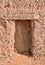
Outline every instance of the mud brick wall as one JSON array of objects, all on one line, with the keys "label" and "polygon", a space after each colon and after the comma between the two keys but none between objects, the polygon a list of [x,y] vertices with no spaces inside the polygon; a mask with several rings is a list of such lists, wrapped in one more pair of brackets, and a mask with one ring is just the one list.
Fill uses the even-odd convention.
[{"label": "mud brick wall", "polygon": [[33,31],[32,34],[32,44],[31,49],[34,57],[35,55],[35,57],[38,56],[45,55],[45,22],[43,21],[42,23],[42,20],[37,20],[39,21],[34,21],[33,26],[34,24],[32,31]]},{"label": "mud brick wall", "polygon": [[[35,0],[17,0],[19,1],[15,0],[0,0],[0,57],[8,55],[12,55],[13,54],[17,51],[23,52],[24,51],[30,51],[28,49],[30,48],[31,51],[34,57],[35,56],[45,55],[45,1],[43,0],[37,0],[39,1]],[[31,23],[30,21],[31,19]]]},{"label": "mud brick wall", "polygon": [[6,56],[14,53],[14,44],[15,40],[14,39],[15,29],[15,25],[14,21],[4,20],[0,19],[0,57]]},{"label": "mud brick wall", "polygon": [[32,43],[34,56],[36,56],[45,55],[45,1],[43,0],[38,0],[38,2],[35,0],[34,4],[35,2],[34,7],[33,11],[35,15],[35,12],[39,14],[40,18],[39,19],[34,21],[33,24],[33,32],[32,37],[33,45]]}]

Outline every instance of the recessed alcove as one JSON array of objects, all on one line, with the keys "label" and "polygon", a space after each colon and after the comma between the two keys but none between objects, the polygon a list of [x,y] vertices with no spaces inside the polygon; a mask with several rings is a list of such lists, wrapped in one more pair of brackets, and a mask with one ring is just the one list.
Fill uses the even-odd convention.
[{"label": "recessed alcove", "polygon": [[31,55],[31,52],[30,47],[32,43],[32,38],[31,40],[32,35],[31,37],[32,31],[31,24],[31,20],[16,20],[15,23],[15,30],[16,28],[15,37],[15,45],[14,43],[15,48],[18,53],[27,54],[29,54],[29,51]]}]

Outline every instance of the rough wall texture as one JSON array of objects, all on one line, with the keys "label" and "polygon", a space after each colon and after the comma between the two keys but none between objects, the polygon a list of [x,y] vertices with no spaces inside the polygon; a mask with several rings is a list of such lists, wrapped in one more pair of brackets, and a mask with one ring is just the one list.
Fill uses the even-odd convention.
[{"label": "rough wall texture", "polygon": [[40,18],[39,19],[34,21],[33,24],[33,31],[32,38],[33,42],[32,47],[34,45],[33,51],[34,55],[35,57],[35,55],[40,56],[41,55],[45,55],[45,0],[40,0],[36,1],[36,0],[34,2],[34,4],[35,2],[33,11],[34,15],[35,13],[39,14]]},{"label": "rough wall texture", "polygon": [[14,45],[15,39],[14,41],[15,28],[15,24],[13,20],[13,22],[8,20],[4,20],[0,19],[0,57],[1,57],[15,53],[14,52]]},{"label": "rough wall texture", "polygon": [[33,28],[32,39],[32,52],[34,56],[36,56],[45,55],[45,22],[43,22],[40,20],[38,21],[34,21],[34,22],[33,26],[34,24]]},{"label": "rough wall texture", "polygon": [[[16,19],[14,20],[20,19],[24,19],[22,20],[26,19],[30,19],[28,20],[33,19],[39,19],[39,16],[36,12],[34,16],[33,13],[34,15],[33,10],[34,4],[34,0],[0,0],[0,13],[1,11],[0,16],[1,14],[0,18],[9,19]],[[35,17],[35,15],[36,15],[36,16]]]},{"label": "rough wall texture", "polygon": [[[28,44],[32,44],[30,46],[30,48],[34,56],[45,55],[45,1],[43,0],[37,0],[39,1],[35,0],[19,0],[21,1],[17,0],[19,1],[15,0],[0,0],[0,18],[3,18],[1,19],[0,20],[0,57],[3,55],[9,55],[14,53],[14,48],[15,46],[14,45],[18,46],[16,48],[21,51],[24,50],[25,51],[26,49],[26,52],[28,48]],[[24,20],[20,22],[20,17],[22,20],[23,18],[32,20],[31,25],[32,29],[31,30],[29,34],[28,32],[29,30],[27,29],[30,29],[29,25],[30,23],[29,22],[25,22]],[[12,22],[12,19],[19,19],[19,21],[17,21],[17,22],[13,20]],[[31,39],[33,40],[30,40],[30,36],[28,35],[32,35]],[[37,16],[37,20],[33,20],[35,19],[34,18],[36,19],[36,15]],[[34,15],[33,16],[30,18],[30,15]],[[16,37],[16,40],[18,41],[15,41],[15,37]],[[17,35],[15,36],[15,32]],[[29,18],[27,17],[28,15],[29,17]],[[32,43],[29,42],[32,41]],[[24,45],[25,47],[26,48],[23,47]],[[24,40],[23,38],[24,36]],[[21,17],[22,15],[22,18]],[[3,19],[4,18],[6,19]],[[9,20],[6,20],[7,19]],[[24,32],[21,32],[22,31]]]}]

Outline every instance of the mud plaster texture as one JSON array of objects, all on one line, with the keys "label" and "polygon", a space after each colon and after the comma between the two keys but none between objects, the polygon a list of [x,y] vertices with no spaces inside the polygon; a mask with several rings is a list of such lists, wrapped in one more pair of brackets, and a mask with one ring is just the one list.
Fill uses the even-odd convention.
[{"label": "mud plaster texture", "polygon": [[14,38],[15,30],[15,26],[14,22],[6,20],[1,20],[0,18],[0,57],[5,56],[11,54],[13,54],[14,48],[14,41],[15,43]]},{"label": "mud plaster texture", "polygon": [[[6,63],[6,65],[11,62],[12,65],[20,65],[15,63],[19,62],[18,63],[23,59],[24,61],[23,60],[24,64],[23,65],[25,64],[26,65],[25,57],[26,59],[28,55],[25,54],[29,54],[29,48],[30,50],[30,56],[32,55],[33,56],[36,58],[40,57],[41,55],[41,61],[39,58],[36,64],[39,65],[45,65],[45,60],[44,62],[45,58],[45,0],[37,0],[39,1],[35,0],[0,0],[0,65],[3,64],[1,65],[5,65]],[[33,60],[29,57],[27,63],[30,62],[34,61]],[[19,61],[15,59],[16,58],[21,59]],[[31,65],[29,64],[31,63],[27,64],[27,65]],[[32,64],[32,65],[36,65],[34,64],[36,63]],[[29,59],[30,58],[30,61]],[[13,63],[15,64],[12,64]],[[38,63],[40,64],[37,64]]]}]

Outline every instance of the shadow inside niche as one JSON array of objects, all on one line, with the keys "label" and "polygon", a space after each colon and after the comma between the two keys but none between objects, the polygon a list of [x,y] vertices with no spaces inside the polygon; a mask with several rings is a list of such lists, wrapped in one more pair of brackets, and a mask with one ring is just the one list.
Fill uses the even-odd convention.
[{"label": "shadow inside niche", "polygon": [[16,50],[16,52],[21,54],[29,56],[33,56],[30,48],[32,44],[32,35],[30,34],[32,34],[31,21],[32,20],[16,20],[15,23],[15,31],[16,29],[15,36],[15,41],[14,46]]}]

